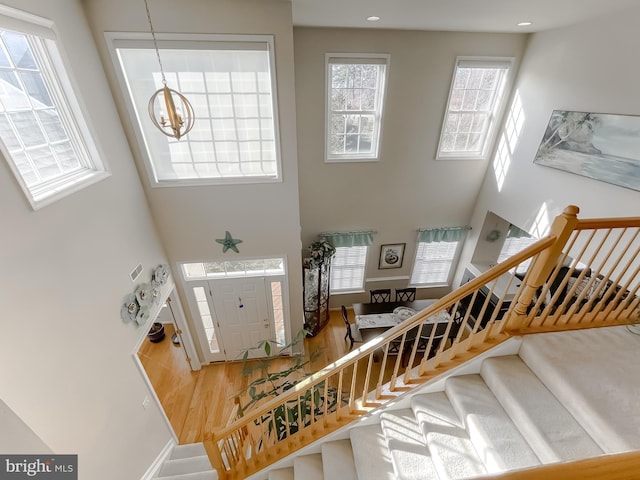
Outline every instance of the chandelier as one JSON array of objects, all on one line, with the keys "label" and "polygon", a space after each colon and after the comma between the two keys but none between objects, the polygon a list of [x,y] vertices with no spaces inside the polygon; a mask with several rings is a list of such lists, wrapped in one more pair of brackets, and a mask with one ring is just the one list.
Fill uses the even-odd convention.
[{"label": "chandelier", "polygon": [[186,135],[193,128],[195,119],[193,108],[185,96],[175,90],[168,87],[160,56],[155,33],[152,22],[147,0],[144,0],[148,20],[152,36],[154,46],[161,72],[163,87],[156,91],[149,100],[148,109],[149,115],[153,123],[164,135],[178,139]]}]

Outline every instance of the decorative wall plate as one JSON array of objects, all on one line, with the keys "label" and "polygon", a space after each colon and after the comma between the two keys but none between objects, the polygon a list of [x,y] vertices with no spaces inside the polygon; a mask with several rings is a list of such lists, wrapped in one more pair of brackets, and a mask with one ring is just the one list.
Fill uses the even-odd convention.
[{"label": "decorative wall plate", "polygon": [[163,264],[155,268],[153,272],[152,285],[164,285],[169,277],[169,273],[168,266]]},{"label": "decorative wall plate", "polygon": [[152,285],[149,290],[150,294],[151,302],[156,305],[159,304],[160,300],[160,290],[159,286],[153,285]]},{"label": "decorative wall plate", "polygon": [[126,296],[123,304],[121,308],[121,318],[124,323],[130,323],[136,321],[136,318],[140,309],[140,306],[137,299],[135,293],[131,293]]},{"label": "decorative wall plate", "polygon": [[135,291],[135,296],[138,302],[142,306],[148,305],[152,302],[152,298],[151,287],[147,282],[142,284],[138,285]]},{"label": "decorative wall plate", "polygon": [[150,282],[138,284],[134,292],[127,295],[121,307],[120,314],[121,318],[124,323],[133,323],[139,325],[144,325],[150,316],[151,312],[151,306],[160,304],[162,285],[166,284],[170,274],[168,265],[162,263],[152,271]]},{"label": "decorative wall plate", "polygon": [[139,325],[144,325],[147,321],[150,315],[149,307],[145,305],[146,306],[141,306],[136,317],[136,323]]}]

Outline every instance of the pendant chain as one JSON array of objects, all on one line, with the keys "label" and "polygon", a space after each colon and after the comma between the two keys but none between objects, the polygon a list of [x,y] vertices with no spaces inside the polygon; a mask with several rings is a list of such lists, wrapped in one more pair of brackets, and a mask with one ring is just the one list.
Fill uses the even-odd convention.
[{"label": "pendant chain", "polygon": [[152,36],[153,42],[157,57],[161,72],[162,78],[162,82],[166,87],[166,80],[161,59],[158,47],[154,28],[152,22],[149,7],[147,1],[148,0],[144,0],[146,11],[147,16]]}]

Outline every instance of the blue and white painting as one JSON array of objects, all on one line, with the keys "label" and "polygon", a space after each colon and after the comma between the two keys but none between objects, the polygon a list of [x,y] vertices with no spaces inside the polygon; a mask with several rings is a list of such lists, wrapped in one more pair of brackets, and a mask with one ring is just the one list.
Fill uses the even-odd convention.
[{"label": "blue and white painting", "polygon": [[554,110],[533,163],[547,166],[612,184],[640,191],[640,116],[605,114]]}]

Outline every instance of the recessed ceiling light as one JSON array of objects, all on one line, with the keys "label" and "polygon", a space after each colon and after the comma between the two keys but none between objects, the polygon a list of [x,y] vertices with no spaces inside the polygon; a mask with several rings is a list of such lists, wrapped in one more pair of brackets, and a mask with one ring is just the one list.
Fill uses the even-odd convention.
[{"label": "recessed ceiling light", "polygon": [[367,20],[373,22],[379,21],[380,19],[380,17],[376,16],[371,16],[367,17]]},{"label": "recessed ceiling light", "polygon": [[517,26],[521,27],[528,26],[532,25],[532,22],[528,21],[523,22],[517,23]]}]

